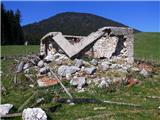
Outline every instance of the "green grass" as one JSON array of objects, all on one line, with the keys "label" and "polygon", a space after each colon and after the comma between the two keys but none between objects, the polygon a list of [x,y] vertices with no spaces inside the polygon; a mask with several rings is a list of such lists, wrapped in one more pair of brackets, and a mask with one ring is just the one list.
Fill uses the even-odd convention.
[{"label": "green grass", "polygon": [[160,33],[139,33],[135,34],[134,50],[135,58],[139,59],[143,59],[149,61],[157,62],[160,63]]},{"label": "green grass", "polygon": [[[73,106],[63,104],[57,111],[52,113],[47,110],[47,108],[53,106],[57,105],[57,103],[52,103],[50,100],[56,96],[63,97],[69,97],[65,93],[61,88],[59,84],[55,86],[46,88],[40,88],[36,87],[32,88],[29,87],[30,81],[26,80],[23,75],[18,75],[18,80],[19,84],[15,85],[13,84],[15,61],[11,59],[3,61],[2,59],[1,64],[2,70],[2,74],[1,81],[2,79],[2,84],[7,90],[7,92],[1,96],[1,103],[11,103],[15,106],[13,112],[17,112],[17,110],[23,102],[33,94],[33,90],[38,92],[30,104],[26,105],[29,106],[35,102],[36,98],[44,97],[46,102],[38,106],[44,109],[47,113],[50,119],[59,120],[74,120],[80,118],[92,120],[104,120],[108,119],[121,120],[128,120],[132,119],[139,120],[160,120],[160,110],[156,109],[160,106],[160,100],[154,99],[149,99],[145,96],[160,96],[160,67],[156,67],[155,74],[153,77],[145,78],[141,76],[134,73],[135,77],[141,81],[141,84],[130,87],[132,88],[121,87],[118,89],[109,92],[109,91],[103,89],[87,87],[89,89],[82,93],[75,92],[69,84],[65,83],[66,86],[71,89],[70,91],[73,96],[77,98],[81,98],[83,97],[88,98],[92,98],[104,100],[108,100],[120,102],[124,102],[138,104],[142,106],[141,108],[136,108],[125,106],[112,105],[104,104],[77,104]],[[135,35],[135,58],[144,58],[147,60],[152,60],[159,61],[160,59],[159,37],[160,35],[159,33],[139,33]],[[20,56],[39,52],[39,46],[2,46],[2,55],[9,56]],[[106,107],[106,110],[99,110],[95,111],[93,107]],[[21,120],[21,118],[15,118],[9,120]]]},{"label": "green grass", "polygon": [[7,46],[2,46],[1,49],[1,55],[4,56],[19,56],[24,55],[22,56],[29,54],[35,53],[36,55],[39,51],[39,45],[30,45],[26,46],[22,45],[5,45]]}]

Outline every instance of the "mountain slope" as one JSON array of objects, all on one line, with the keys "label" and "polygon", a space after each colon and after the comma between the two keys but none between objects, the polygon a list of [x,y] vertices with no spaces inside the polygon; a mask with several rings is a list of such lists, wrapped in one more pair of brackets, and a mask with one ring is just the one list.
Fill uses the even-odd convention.
[{"label": "mountain slope", "polygon": [[49,32],[58,31],[62,32],[63,34],[78,35],[87,35],[94,31],[95,31],[99,28],[100,28],[104,26],[113,26],[126,27],[126,25],[120,23],[115,21],[98,16],[92,14],[84,13],[66,12],[65,13],[61,13],[49,18],[36,23],[31,24],[23,26],[23,28],[25,35],[26,40],[30,40],[28,41],[33,44],[39,42],[38,40],[44,35]]}]

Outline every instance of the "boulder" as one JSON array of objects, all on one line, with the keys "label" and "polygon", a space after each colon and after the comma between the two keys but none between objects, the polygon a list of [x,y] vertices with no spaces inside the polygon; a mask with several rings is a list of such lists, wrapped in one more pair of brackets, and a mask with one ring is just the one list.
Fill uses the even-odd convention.
[{"label": "boulder", "polygon": [[100,79],[101,81],[98,86],[98,87],[103,88],[108,88],[109,86],[112,82],[112,81],[113,80],[103,77]]},{"label": "boulder", "polygon": [[42,74],[45,74],[49,72],[49,69],[45,67],[42,68],[38,71]]},{"label": "boulder", "polygon": [[66,73],[66,76],[65,76],[67,80],[70,80],[72,76],[71,73]]},{"label": "boulder", "polygon": [[11,104],[1,104],[0,107],[0,116],[3,116],[9,113],[10,109],[14,106]]},{"label": "boulder", "polygon": [[27,108],[23,110],[22,117],[23,120],[47,120],[47,116],[45,112],[40,108]]},{"label": "boulder", "polygon": [[41,68],[42,66],[43,68],[44,64],[43,60],[40,60],[37,65],[37,66]]},{"label": "boulder", "polygon": [[24,70],[28,69],[30,66],[29,62],[28,64],[27,62],[25,65],[24,63],[23,70]]},{"label": "boulder", "polygon": [[45,61],[50,62],[54,60],[54,56],[52,54],[48,54],[44,59]]},{"label": "boulder", "polygon": [[109,63],[107,62],[102,62],[100,65],[100,69],[101,71],[105,71],[109,69]]},{"label": "boulder", "polygon": [[83,64],[83,60],[79,59],[75,59],[74,62],[76,67],[81,67]]},{"label": "boulder", "polygon": [[55,60],[55,63],[58,65],[62,65],[63,61],[61,60]]},{"label": "boulder", "polygon": [[149,72],[147,70],[143,69],[140,71],[140,74],[144,76],[145,77],[146,77],[150,76]]},{"label": "boulder", "polygon": [[102,80],[98,86],[98,87],[103,88],[108,88],[109,86],[108,82],[106,80]]},{"label": "boulder", "polygon": [[88,74],[90,75],[94,73],[96,71],[96,67],[94,66],[93,66],[89,68],[84,68],[84,70],[83,71]]},{"label": "boulder", "polygon": [[86,83],[85,77],[79,77],[75,76],[70,82],[71,85],[76,86],[77,86],[77,87],[79,90],[82,89],[82,88]]},{"label": "boulder", "polygon": [[21,62],[17,65],[17,69],[16,72],[18,73],[23,71],[23,69],[25,62],[21,61],[23,62]]},{"label": "boulder", "polygon": [[98,65],[98,61],[94,59],[92,59],[90,63],[95,66]]},{"label": "boulder", "polygon": [[71,66],[63,65],[58,68],[58,73],[60,76],[64,76],[65,77],[67,73],[72,74],[80,70],[81,69],[75,66]]}]

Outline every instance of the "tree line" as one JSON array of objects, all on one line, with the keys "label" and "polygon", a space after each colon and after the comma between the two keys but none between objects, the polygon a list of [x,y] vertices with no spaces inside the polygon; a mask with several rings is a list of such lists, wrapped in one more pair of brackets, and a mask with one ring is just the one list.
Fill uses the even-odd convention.
[{"label": "tree line", "polygon": [[21,14],[19,10],[17,8],[16,12],[13,12],[13,10],[6,10],[2,2],[1,4],[1,44],[4,45],[15,45],[15,44],[19,45],[24,44],[24,36],[22,28],[20,24],[21,20]]}]

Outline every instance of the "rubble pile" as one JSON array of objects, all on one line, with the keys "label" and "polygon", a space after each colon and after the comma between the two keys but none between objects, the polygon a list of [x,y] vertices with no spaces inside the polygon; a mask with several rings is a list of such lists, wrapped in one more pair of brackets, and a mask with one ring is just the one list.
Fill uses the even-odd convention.
[{"label": "rubble pile", "polygon": [[[145,77],[147,77],[150,73],[151,72],[144,68],[140,68],[138,64],[128,64],[127,62],[122,64],[116,63],[112,60],[108,61],[107,59],[97,59],[93,58],[92,60],[88,61],[86,61],[82,59],[78,59],[72,60],[64,54],[57,53],[54,54],[52,54],[53,60],[46,60],[47,56],[43,58],[36,56],[37,60],[35,64],[34,65],[32,61],[35,59],[30,59],[27,61],[21,61],[17,67],[17,72],[23,71],[26,77],[31,79],[34,81],[36,81],[38,86],[40,87],[44,87],[53,85],[58,84],[58,80],[52,75],[51,70],[46,66],[49,66],[55,74],[59,77],[61,81],[69,81],[70,84],[74,86],[80,91],[83,87],[88,88],[84,86],[87,84],[91,84],[101,88],[107,88],[111,86],[109,85],[115,84],[122,83],[126,82],[128,74],[132,71],[136,72],[140,74]],[[57,59],[62,62],[61,64],[57,63]],[[57,54],[59,55],[59,56],[55,58],[53,57]],[[35,78],[33,77],[31,76],[35,76]]]},{"label": "rubble pile", "polygon": [[[133,63],[133,30],[129,28],[117,27],[103,27],[92,33],[86,37],[78,36],[69,36],[63,35],[59,32],[51,32],[44,36],[41,40],[40,51],[40,55],[34,55],[25,57],[22,61],[19,62],[16,72],[18,73],[23,71],[26,77],[32,81],[36,81],[39,87],[51,86],[59,83],[58,80],[63,81],[69,81],[70,84],[77,87],[78,90],[80,90],[87,84],[92,84],[98,87],[103,88],[109,88],[111,85],[121,83],[119,84],[126,83],[133,83],[133,79],[131,80],[127,78],[128,74],[132,71],[138,72],[145,77],[149,76],[152,70],[150,67],[141,64],[137,64]],[[79,41],[71,44],[69,38],[74,38]],[[93,55],[91,56],[88,54],[92,51]],[[77,57],[74,59],[72,58],[78,55],[82,57]],[[83,59],[84,55],[85,56],[90,59]],[[52,73],[57,74],[55,75],[59,77],[54,77]],[[88,48],[86,51],[86,47]],[[51,39],[48,38],[51,37]],[[35,76],[35,78],[32,77]]]}]

